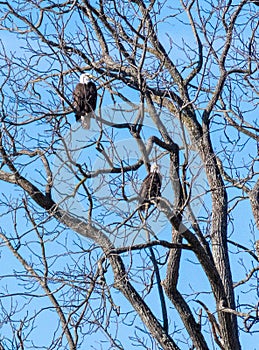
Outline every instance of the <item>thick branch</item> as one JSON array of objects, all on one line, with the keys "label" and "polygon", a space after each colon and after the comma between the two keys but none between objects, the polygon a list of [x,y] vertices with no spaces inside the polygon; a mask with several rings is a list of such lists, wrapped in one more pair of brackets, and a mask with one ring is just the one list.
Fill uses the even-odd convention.
[{"label": "thick branch", "polygon": [[69,228],[85,237],[93,239],[103,250],[105,254],[107,254],[114,272],[114,286],[122,292],[134,308],[144,323],[150,330],[150,331],[164,349],[173,350],[180,350],[173,340],[160,324],[157,319],[137,292],[130,283],[122,260],[118,254],[109,254],[114,248],[107,236],[102,232],[94,227],[64,211],[58,208],[54,202],[40,192],[36,187],[23,177],[14,174],[10,174],[0,171],[0,179],[10,183],[15,184],[22,188],[38,205],[46,210],[60,222]]}]

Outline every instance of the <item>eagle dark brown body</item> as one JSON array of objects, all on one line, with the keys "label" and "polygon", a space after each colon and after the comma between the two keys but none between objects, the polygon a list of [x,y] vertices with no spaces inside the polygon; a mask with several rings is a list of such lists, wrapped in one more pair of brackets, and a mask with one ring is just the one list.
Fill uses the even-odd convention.
[{"label": "eagle dark brown body", "polygon": [[140,191],[140,198],[139,202],[141,205],[139,209],[141,211],[145,211],[149,209],[149,208],[152,204],[152,200],[155,201],[157,197],[161,197],[161,186],[162,184],[161,175],[159,171],[159,168],[157,164],[152,164],[150,172],[147,176],[143,181]]},{"label": "eagle dark brown body", "polygon": [[96,86],[93,82],[89,80],[88,76],[85,74],[80,75],[80,83],[77,84],[73,93],[74,102],[75,114],[76,121],[81,121],[83,127],[89,130],[90,126],[90,118],[94,116],[94,112],[96,108],[97,100],[97,91]]}]

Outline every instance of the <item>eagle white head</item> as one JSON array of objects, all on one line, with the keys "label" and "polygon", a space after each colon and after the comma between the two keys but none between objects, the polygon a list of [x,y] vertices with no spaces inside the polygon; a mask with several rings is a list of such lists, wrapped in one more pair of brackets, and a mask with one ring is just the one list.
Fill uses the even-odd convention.
[{"label": "eagle white head", "polygon": [[83,84],[87,84],[90,80],[90,78],[87,73],[84,73],[80,75],[80,83]]},{"label": "eagle white head", "polygon": [[151,173],[155,172],[160,174],[160,168],[158,164],[156,163],[152,163],[150,170],[150,172],[153,172]]}]

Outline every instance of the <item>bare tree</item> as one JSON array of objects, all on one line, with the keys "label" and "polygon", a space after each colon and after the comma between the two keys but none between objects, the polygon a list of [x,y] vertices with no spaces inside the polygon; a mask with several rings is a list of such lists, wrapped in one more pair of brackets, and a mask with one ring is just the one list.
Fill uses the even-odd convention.
[{"label": "bare tree", "polygon": [[[83,1],[0,1],[2,39],[0,59],[1,75],[1,128],[0,141],[1,163],[0,173],[1,185],[1,304],[0,309],[1,349],[76,349],[90,347],[97,349],[213,349],[238,350],[247,342],[246,334],[258,333],[258,246],[256,230],[259,226],[258,137],[259,66],[258,61],[258,4],[247,0],[210,2],[194,0],[176,1]],[[82,72],[88,73],[98,87],[98,106],[90,131],[82,130],[80,123],[75,123],[72,92]],[[141,182],[149,171],[151,162],[160,163],[162,176],[161,197],[141,216],[138,196]]]}]

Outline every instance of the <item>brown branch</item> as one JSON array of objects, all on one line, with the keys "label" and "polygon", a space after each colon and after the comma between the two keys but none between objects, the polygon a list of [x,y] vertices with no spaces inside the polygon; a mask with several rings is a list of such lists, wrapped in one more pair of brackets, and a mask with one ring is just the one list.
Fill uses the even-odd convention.
[{"label": "brown branch", "polygon": [[213,336],[215,341],[222,350],[225,350],[225,348],[222,343],[222,338],[220,332],[220,328],[214,315],[213,314],[207,307],[204,303],[199,300],[195,300],[195,302],[199,303],[204,309],[206,312],[208,316],[209,321],[211,325],[212,329]]},{"label": "brown branch", "polygon": [[192,248],[190,245],[186,244],[171,243],[167,241],[161,240],[157,240],[159,241],[151,241],[147,243],[133,245],[120,248],[118,248],[110,250],[109,254],[121,254],[123,253],[132,251],[145,249],[150,247],[159,246],[170,249],[179,249],[192,250]]},{"label": "brown branch", "polygon": [[60,305],[52,292],[47,284],[47,280],[46,279],[41,277],[36,271],[19,253],[11,244],[9,240],[0,232],[0,237],[5,243],[9,249],[15,257],[23,266],[28,273],[37,280],[40,285],[52,303],[59,317],[62,327],[64,333],[65,333],[69,346],[71,350],[74,350],[76,345],[75,345],[73,337],[71,332],[69,329],[67,320],[65,314],[64,314]]}]

